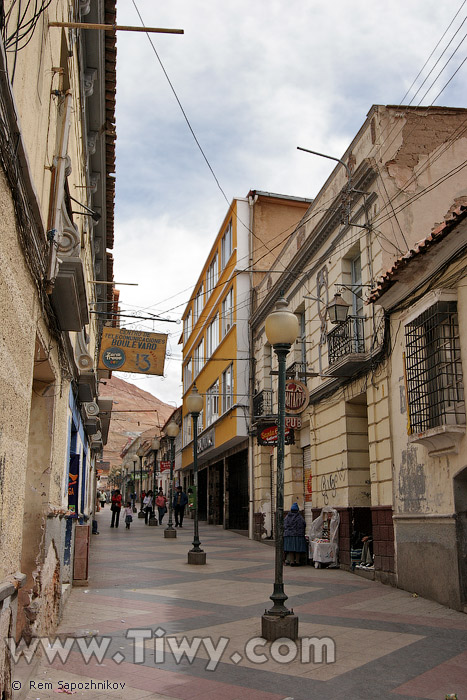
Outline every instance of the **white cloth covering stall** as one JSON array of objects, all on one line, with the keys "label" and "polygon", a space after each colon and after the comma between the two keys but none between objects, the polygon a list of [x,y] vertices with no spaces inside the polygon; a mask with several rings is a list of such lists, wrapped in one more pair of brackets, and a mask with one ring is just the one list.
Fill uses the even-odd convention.
[{"label": "white cloth covering stall", "polygon": [[309,558],[314,562],[316,569],[323,564],[331,564],[336,565],[338,558],[338,531],[340,520],[340,516],[336,509],[326,505],[322,510],[320,515],[311,523],[309,534]]}]

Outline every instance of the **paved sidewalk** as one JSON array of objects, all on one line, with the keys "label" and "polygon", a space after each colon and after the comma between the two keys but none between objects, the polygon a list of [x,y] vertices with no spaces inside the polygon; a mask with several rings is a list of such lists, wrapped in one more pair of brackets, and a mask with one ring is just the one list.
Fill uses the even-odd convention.
[{"label": "paved sidewalk", "polygon": [[[119,529],[110,529],[110,512],[107,508],[98,514],[100,534],[92,539],[89,588],[73,588],[59,630],[62,639],[70,633],[73,646],[66,662],[42,660],[27,696],[28,700],[55,698],[56,694],[73,689],[76,697],[134,700],[141,698],[192,700],[239,700],[390,699],[417,698],[444,700],[446,693],[457,693],[459,700],[467,700],[467,616],[411,594],[367,580],[344,571],[307,567],[285,568],[286,594],[300,621],[299,635],[312,641],[284,646],[263,644],[259,638],[261,613],[269,606],[274,576],[274,549],[214,526],[200,525],[202,545],[207,553],[207,566],[189,566],[186,562],[192,538],[192,521],[186,519],[184,529],[177,531],[177,540],[163,539],[163,527],[146,527],[143,520],[135,519],[129,532],[121,522]],[[95,633],[98,644],[109,645],[100,664],[93,658],[86,664],[77,646],[87,647]],[[182,637],[186,647],[192,646],[192,659],[180,658]],[[325,651],[315,642],[318,637],[326,647]]]}]

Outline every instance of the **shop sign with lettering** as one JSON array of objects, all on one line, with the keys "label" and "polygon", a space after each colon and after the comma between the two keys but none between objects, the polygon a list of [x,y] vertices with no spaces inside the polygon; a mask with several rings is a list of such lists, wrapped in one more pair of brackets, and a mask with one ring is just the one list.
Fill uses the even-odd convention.
[{"label": "shop sign with lettering", "polygon": [[302,413],[308,405],[309,399],[309,392],[305,384],[297,380],[287,380],[285,387],[285,407],[287,413],[296,414]]},{"label": "shop sign with lettering", "polygon": [[[271,446],[277,446],[277,437],[278,429],[277,425],[270,425],[262,427],[258,428],[257,439],[258,445]],[[294,433],[293,429],[285,427],[285,444],[295,444]]]},{"label": "shop sign with lettering", "polygon": [[198,454],[212,447],[214,447],[215,443],[215,433],[213,428],[211,430],[198,438],[197,446],[198,448],[197,450]]},{"label": "shop sign with lettering", "polygon": [[160,472],[162,473],[165,471],[170,470],[170,461],[161,461],[159,462]]},{"label": "shop sign with lettering", "polygon": [[285,419],[285,424],[286,428],[299,429],[301,428],[301,418],[298,416],[286,416]]}]

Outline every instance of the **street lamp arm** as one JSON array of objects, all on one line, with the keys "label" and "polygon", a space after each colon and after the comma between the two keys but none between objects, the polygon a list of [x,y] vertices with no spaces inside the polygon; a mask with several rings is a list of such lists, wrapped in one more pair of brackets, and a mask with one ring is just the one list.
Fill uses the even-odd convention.
[{"label": "street lamp arm", "polygon": [[349,168],[347,164],[342,160],[332,156],[301,147],[297,147],[297,150],[299,150],[333,160],[343,165],[346,170],[347,175],[350,186],[351,177],[351,173]]}]

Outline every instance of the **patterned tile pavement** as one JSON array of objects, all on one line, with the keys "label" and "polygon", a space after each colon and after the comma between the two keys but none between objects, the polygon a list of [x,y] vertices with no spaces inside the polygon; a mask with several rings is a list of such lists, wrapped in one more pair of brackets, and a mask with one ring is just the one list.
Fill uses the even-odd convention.
[{"label": "patterned tile pavement", "polygon": [[[46,659],[44,654],[29,681],[21,674],[22,689],[17,697],[45,700],[63,693],[91,699],[267,700],[364,699],[401,700],[405,698],[444,700],[447,693],[457,693],[459,700],[467,700],[467,616],[406,592],[363,579],[345,571],[307,567],[284,568],[288,604],[300,618],[298,643],[266,644],[260,637],[261,615],[268,606],[274,577],[274,549],[218,527],[200,524],[202,545],[207,553],[207,566],[188,566],[186,557],[192,541],[192,522],[188,519],[175,540],[163,539],[163,527],[146,527],[143,520],[134,520],[130,531],[110,528],[110,513],[107,509],[98,514],[100,535],[92,537],[89,586],[73,588],[58,631],[62,643],[68,635],[74,642],[66,661]],[[103,655],[99,660],[90,654],[92,641]]]}]

